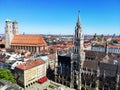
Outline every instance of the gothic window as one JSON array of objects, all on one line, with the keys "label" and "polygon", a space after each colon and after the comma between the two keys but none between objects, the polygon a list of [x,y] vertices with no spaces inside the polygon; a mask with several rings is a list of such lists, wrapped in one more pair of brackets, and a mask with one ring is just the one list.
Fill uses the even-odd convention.
[{"label": "gothic window", "polygon": [[86,58],[85,56],[85,60],[88,60],[87,56]]},{"label": "gothic window", "polygon": [[77,38],[78,36],[78,29],[77,31]]},{"label": "gothic window", "polygon": [[76,52],[76,47],[75,49],[75,54]]},{"label": "gothic window", "polygon": [[83,71],[86,71],[86,68],[83,68]]}]

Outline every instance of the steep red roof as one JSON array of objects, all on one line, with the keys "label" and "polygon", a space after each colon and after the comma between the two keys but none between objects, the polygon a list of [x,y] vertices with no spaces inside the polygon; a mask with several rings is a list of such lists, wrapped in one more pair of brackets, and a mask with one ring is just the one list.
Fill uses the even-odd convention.
[{"label": "steep red roof", "polygon": [[42,59],[38,59],[36,60],[31,60],[26,62],[26,63],[18,65],[16,68],[23,70],[26,70],[34,67],[45,63]]},{"label": "steep red roof", "polygon": [[15,35],[11,43],[11,45],[20,46],[46,46],[47,45],[43,38],[41,37],[43,36],[37,35]]},{"label": "steep red roof", "polygon": [[112,48],[120,48],[120,45],[110,45],[107,47]]},{"label": "steep red roof", "polygon": [[120,41],[120,37],[117,37],[113,38],[113,40],[115,40]]},{"label": "steep red roof", "polygon": [[0,41],[0,45],[1,44],[5,45],[5,42],[4,41]]}]

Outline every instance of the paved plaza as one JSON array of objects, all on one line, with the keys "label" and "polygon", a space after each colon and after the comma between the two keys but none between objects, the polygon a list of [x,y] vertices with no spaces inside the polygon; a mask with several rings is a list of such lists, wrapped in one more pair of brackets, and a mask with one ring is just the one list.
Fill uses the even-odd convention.
[{"label": "paved plaza", "polygon": [[[26,90],[76,90],[74,89],[70,89],[69,87],[56,83],[52,81],[49,80],[43,83],[42,84],[38,83],[37,82],[30,86],[24,89]],[[60,89],[60,88],[61,88],[62,89]]]}]

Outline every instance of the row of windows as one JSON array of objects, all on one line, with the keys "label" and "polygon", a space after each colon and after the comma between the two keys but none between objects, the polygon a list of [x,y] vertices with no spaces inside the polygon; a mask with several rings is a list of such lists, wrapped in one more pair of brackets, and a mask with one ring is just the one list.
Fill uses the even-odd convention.
[{"label": "row of windows", "polygon": [[[108,52],[113,53],[120,53],[120,48],[108,48]],[[92,47],[93,52],[94,51],[98,51],[105,52],[105,48],[99,47]]]},{"label": "row of windows", "polygon": [[38,52],[39,51],[47,48],[45,47],[40,47],[28,46],[11,46],[11,48],[19,49],[28,50],[32,52],[36,52],[38,48]]},{"label": "row of windows", "polygon": [[85,57],[85,60],[95,60],[95,58],[93,57]]}]

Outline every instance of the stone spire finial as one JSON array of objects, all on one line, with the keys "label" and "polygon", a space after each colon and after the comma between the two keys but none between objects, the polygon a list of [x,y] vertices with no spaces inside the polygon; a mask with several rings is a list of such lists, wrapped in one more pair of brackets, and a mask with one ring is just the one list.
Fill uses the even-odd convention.
[{"label": "stone spire finial", "polygon": [[80,24],[80,9],[78,12],[78,17],[77,26],[80,26],[81,22]]}]

